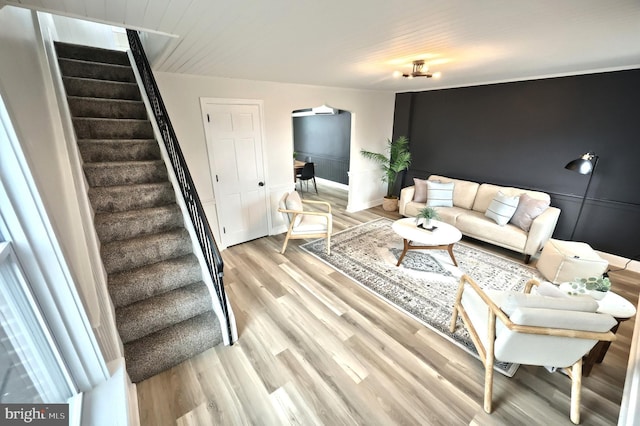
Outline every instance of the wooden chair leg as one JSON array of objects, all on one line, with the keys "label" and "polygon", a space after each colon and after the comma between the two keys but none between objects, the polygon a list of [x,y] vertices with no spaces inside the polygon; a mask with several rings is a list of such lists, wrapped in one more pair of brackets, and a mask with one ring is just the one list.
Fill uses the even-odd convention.
[{"label": "wooden chair leg", "polygon": [[581,390],[582,368],[582,357],[572,366],[571,373],[572,382],[571,395],[571,408],[570,415],[571,421],[575,424],[580,424],[580,412]]},{"label": "wooden chair leg", "polygon": [[456,296],[454,303],[452,316],[450,326],[450,331],[452,334],[455,330],[457,320],[458,316],[458,307],[461,302],[462,295],[464,288],[464,284],[462,280],[461,280]]},{"label": "wooden chair leg", "polygon": [[284,254],[286,250],[290,235],[288,232],[285,238],[281,252],[281,254]]},{"label": "wooden chair leg", "polygon": [[314,175],[313,180],[314,186],[316,194],[318,194],[318,192],[316,182],[315,177]]},{"label": "wooden chair leg", "polygon": [[494,313],[490,311],[488,321],[488,347],[486,348],[485,371],[484,407],[485,412],[491,413],[492,409],[493,382],[495,354],[494,353],[495,337],[496,317]]}]

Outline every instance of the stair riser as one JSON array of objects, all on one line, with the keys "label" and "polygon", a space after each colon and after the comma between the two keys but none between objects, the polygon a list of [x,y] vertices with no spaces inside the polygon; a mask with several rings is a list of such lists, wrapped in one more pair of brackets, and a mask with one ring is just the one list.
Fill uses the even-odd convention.
[{"label": "stair riser", "polygon": [[163,182],[168,179],[165,164],[161,161],[155,162],[105,163],[87,163],[83,166],[88,183],[91,187],[112,186]]},{"label": "stair riser", "polygon": [[180,233],[157,234],[154,238],[138,238],[121,242],[114,242],[103,245],[101,251],[101,255],[105,269],[108,274],[115,273],[172,258],[183,256],[192,252],[192,246],[188,235],[185,231]]},{"label": "stair riser", "polygon": [[57,42],[55,44],[58,57],[63,58],[75,59],[101,63],[108,63],[122,65],[130,65],[129,58],[125,52],[116,51],[94,48],[86,46],[81,46]]},{"label": "stair riser", "polygon": [[116,310],[117,327],[123,343],[127,343],[153,333],[201,314],[211,309],[212,305],[209,292],[204,283],[199,283],[180,288],[172,291]]},{"label": "stair riser", "polygon": [[96,119],[74,118],[73,122],[76,133],[77,139],[154,139],[153,129],[150,122],[146,120],[128,120]]},{"label": "stair riser", "polygon": [[86,79],[82,79],[70,77],[63,77],[64,86],[66,90],[67,96],[73,96],[99,98],[116,99],[141,101],[141,96],[138,88],[135,83],[123,83]]},{"label": "stair riser", "polygon": [[75,77],[122,82],[135,82],[135,76],[131,67],[127,66],[107,64],[103,64],[94,62],[87,62],[78,60],[59,58],[59,63],[62,75],[66,77]]},{"label": "stair riser", "polygon": [[96,212],[120,212],[124,211],[162,206],[175,202],[175,194],[173,189],[170,184],[163,184],[161,185],[155,185],[151,188],[145,187],[141,188],[133,187],[112,187],[90,188],[89,193],[90,200],[93,207]]},{"label": "stair riser", "polygon": [[139,101],[128,101],[90,98],[69,97],[68,101],[71,113],[73,117],[108,118],[139,119],[147,119],[146,109],[143,102]]},{"label": "stair riser", "polygon": [[124,345],[125,356],[127,367],[127,371],[132,381],[136,383],[150,377],[223,342],[220,332],[220,326],[212,311],[206,313],[171,327]]},{"label": "stair riser", "polygon": [[173,259],[136,269],[109,275],[108,279],[110,296],[115,307],[125,306],[201,280],[202,278],[200,266],[195,256],[191,254],[180,258]]},{"label": "stair riser", "polygon": [[151,140],[147,141],[125,140],[121,141],[113,140],[90,140],[88,141],[79,141],[78,145],[84,162],[135,161],[141,161],[156,160],[161,158],[160,150],[156,141]]},{"label": "stair riser", "polygon": [[157,211],[146,212],[133,216],[134,215],[123,218],[121,214],[114,217],[114,215],[106,214],[98,215],[95,220],[96,231],[100,240],[103,244],[119,240],[123,240],[151,234],[169,231],[181,227],[183,222],[181,211],[177,208],[168,208]]}]

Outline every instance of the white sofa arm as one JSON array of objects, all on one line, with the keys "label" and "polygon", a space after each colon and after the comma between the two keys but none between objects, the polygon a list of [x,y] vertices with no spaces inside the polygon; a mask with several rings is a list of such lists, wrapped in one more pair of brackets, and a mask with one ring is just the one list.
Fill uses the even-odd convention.
[{"label": "white sofa arm", "polygon": [[533,220],[524,249],[523,254],[533,256],[544,247],[544,245],[551,237],[555,229],[561,210],[555,207],[550,207],[543,212],[543,213]]},{"label": "white sofa arm", "polygon": [[400,194],[399,207],[399,211],[400,215],[405,216],[405,211],[406,205],[413,200],[414,195],[415,191],[415,186],[410,186],[402,189]]}]

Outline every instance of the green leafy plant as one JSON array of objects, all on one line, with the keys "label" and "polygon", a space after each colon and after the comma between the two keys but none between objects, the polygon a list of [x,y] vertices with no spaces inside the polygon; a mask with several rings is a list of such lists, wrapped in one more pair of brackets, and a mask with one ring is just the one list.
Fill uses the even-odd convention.
[{"label": "green leafy plant", "polygon": [[411,154],[409,151],[409,141],[405,136],[400,136],[395,141],[387,140],[387,154],[389,155],[361,150],[361,154],[366,158],[374,161],[380,164],[383,171],[382,181],[387,183],[387,194],[385,198],[397,198],[393,193],[398,174],[408,168],[411,162]]},{"label": "green leafy plant", "polygon": [[436,220],[440,218],[438,213],[434,208],[430,207],[425,207],[419,211],[416,217],[418,218],[431,219],[436,219]]},{"label": "green leafy plant", "polygon": [[608,277],[589,277],[587,278],[582,278],[575,280],[578,282],[583,284],[587,290],[592,290],[596,291],[605,292],[609,291],[611,287],[611,283]]}]

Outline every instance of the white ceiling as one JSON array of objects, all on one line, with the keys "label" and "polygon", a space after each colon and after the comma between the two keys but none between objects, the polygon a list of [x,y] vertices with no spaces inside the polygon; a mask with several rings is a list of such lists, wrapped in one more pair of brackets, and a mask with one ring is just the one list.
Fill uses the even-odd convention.
[{"label": "white ceiling", "polygon": [[[640,0],[394,0],[30,0],[14,0],[7,3],[133,28],[174,35],[164,52],[152,60],[155,71],[377,90],[407,91],[459,86],[619,69],[640,68]],[[393,70],[410,71],[413,59],[426,59],[433,71],[442,71],[441,79],[408,79],[392,77]]]}]

